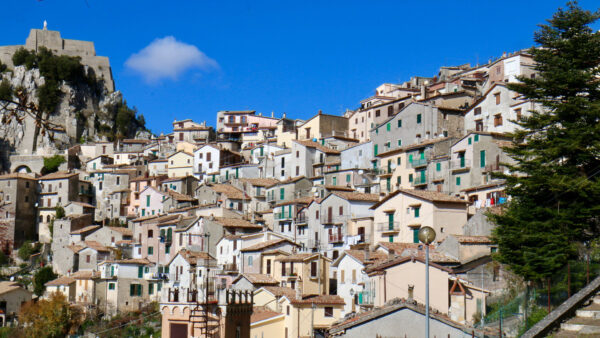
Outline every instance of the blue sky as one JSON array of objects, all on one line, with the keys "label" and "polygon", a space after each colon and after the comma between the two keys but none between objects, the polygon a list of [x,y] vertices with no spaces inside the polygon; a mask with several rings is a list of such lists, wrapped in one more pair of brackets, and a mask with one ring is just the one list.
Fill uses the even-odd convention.
[{"label": "blue sky", "polygon": [[[324,113],[339,114],[347,108],[353,109],[381,83],[406,81],[412,76],[434,76],[440,66],[484,62],[492,57],[531,46],[536,25],[550,17],[565,1],[544,0],[532,1],[297,1],[238,1],[70,0],[14,0],[2,2],[4,16],[0,23],[0,45],[23,44],[31,28],[41,28],[45,19],[50,30],[59,30],[64,38],[95,41],[97,55],[109,56],[117,89],[121,90],[128,102],[145,115],[148,127],[155,133],[169,132],[174,119],[191,118],[214,125],[216,111],[248,109],[279,116],[285,111],[289,117],[305,119],[322,109]],[[596,9],[595,1],[579,1],[585,9]]]}]

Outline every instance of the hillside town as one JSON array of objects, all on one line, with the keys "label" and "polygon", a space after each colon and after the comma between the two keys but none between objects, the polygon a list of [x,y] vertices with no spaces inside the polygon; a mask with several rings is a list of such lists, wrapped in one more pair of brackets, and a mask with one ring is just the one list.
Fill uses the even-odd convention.
[{"label": "hillside town", "polygon": [[[214,113],[192,112],[173,121],[169,133],[154,134],[140,127],[121,137],[102,132],[103,117],[96,111],[85,115],[88,122],[79,123],[76,110],[61,111],[45,128],[29,115],[19,122],[4,122],[0,131],[6,145],[0,149],[3,173],[0,177],[0,250],[11,263],[1,269],[6,280],[0,283],[0,317],[2,326],[18,326],[23,303],[61,294],[85,315],[105,319],[154,307],[160,312],[160,337],[375,337],[425,337],[425,317],[429,318],[428,334],[433,337],[514,336],[513,328],[484,323],[490,305],[505,297],[514,273],[493,258],[498,249],[491,215],[501,215],[510,201],[502,174],[508,175],[516,160],[507,153],[521,120],[544,107],[510,88],[512,84],[539,76],[529,49],[503,53],[483,64],[442,66],[436,74],[418,74],[401,83],[382,83],[351,109],[341,114],[318,110],[301,120],[284,114],[226,107]],[[114,104],[122,99],[111,74],[108,58],[97,56],[93,42],[70,40],[46,28],[32,29],[25,45],[0,47],[0,59],[11,71],[0,74],[14,87],[36,88],[45,75],[17,63],[13,55],[23,48],[38,52],[46,48],[56,55],[79,56],[84,68],[95,70],[102,88],[95,105]],[[52,278],[44,282],[39,293],[21,277],[51,266]],[[421,229],[433,229],[436,238],[424,244]],[[216,125],[210,126],[208,114],[216,114]]]}]

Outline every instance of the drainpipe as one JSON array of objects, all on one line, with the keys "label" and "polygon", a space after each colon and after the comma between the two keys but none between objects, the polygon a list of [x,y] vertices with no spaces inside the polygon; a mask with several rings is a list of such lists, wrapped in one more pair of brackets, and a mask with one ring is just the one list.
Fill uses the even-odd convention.
[{"label": "drainpipe", "polygon": [[386,276],[387,272],[385,271],[383,272],[384,288],[384,305],[387,301],[387,287]]}]

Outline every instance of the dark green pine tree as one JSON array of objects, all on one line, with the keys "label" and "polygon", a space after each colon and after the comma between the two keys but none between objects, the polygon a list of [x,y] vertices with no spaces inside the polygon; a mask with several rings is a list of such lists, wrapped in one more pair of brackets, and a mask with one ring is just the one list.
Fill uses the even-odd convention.
[{"label": "dark green pine tree", "polygon": [[544,281],[566,264],[568,259],[576,258],[578,244],[586,244],[599,235],[600,197],[600,34],[590,27],[600,16],[600,12],[591,12],[580,8],[576,2],[569,2],[566,9],[560,9],[533,35],[537,46],[530,51],[535,61],[536,77],[520,77],[521,82],[509,85],[510,89],[535,102],[537,107],[529,116],[516,121],[522,129],[513,134],[513,145],[504,150],[517,162],[509,167],[513,175],[499,175],[507,180],[507,193],[513,198],[502,215],[491,215],[498,226],[494,234],[499,246],[498,261],[507,265],[517,274],[529,281]]}]

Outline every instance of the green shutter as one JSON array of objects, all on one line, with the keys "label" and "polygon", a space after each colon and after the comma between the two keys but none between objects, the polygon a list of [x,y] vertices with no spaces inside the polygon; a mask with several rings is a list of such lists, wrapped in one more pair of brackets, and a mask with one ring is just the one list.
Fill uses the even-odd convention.
[{"label": "green shutter", "polygon": [[235,177],[236,179],[239,178],[239,168],[236,168],[235,171]]},{"label": "green shutter", "polygon": [[143,266],[139,266],[138,269],[138,278],[143,278]]},{"label": "green shutter", "polygon": [[283,200],[284,200],[285,196],[285,192],[284,188],[280,188],[280,199]]},{"label": "green shutter", "polygon": [[157,292],[160,292],[162,288],[162,282],[158,282],[157,285]]},{"label": "green shutter", "polygon": [[420,207],[416,207],[415,209],[414,207],[414,216],[415,218],[419,218],[420,216]]},{"label": "green shutter", "polygon": [[417,124],[420,124],[422,119],[422,115],[421,114],[417,114]]},{"label": "green shutter", "polygon": [[109,283],[109,290],[114,290],[115,288],[115,283]]},{"label": "green shutter", "polygon": [[460,186],[461,184],[461,179],[460,177],[456,177],[456,186]]},{"label": "green shutter", "polygon": [[228,180],[229,178],[229,171],[227,170],[225,171],[226,175],[225,179]]},{"label": "green shutter", "polygon": [[148,249],[148,255],[153,255],[153,247],[149,246]]},{"label": "green shutter", "polygon": [[471,145],[472,144],[472,140],[469,136],[468,140],[468,144]]},{"label": "green shutter", "polygon": [[388,193],[390,190],[391,192],[391,179],[389,176],[386,180],[386,185]]},{"label": "green shutter", "polygon": [[260,150],[260,156],[263,156],[264,154],[264,147],[261,147]]},{"label": "green shutter", "polygon": [[111,275],[110,273],[111,277],[114,276],[114,266],[111,266]]},{"label": "green shutter", "polygon": [[461,153],[460,157],[459,155],[460,161],[460,167],[463,168],[465,167],[465,158],[464,153]]},{"label": "green shutter", "polygon": [[398,147],[400,147],[402,145],[402,141],[399,139],[397,142]]},{"label": "green shutter", "polygon": [[142,211],[141,215],[144,216],[145,216],[145,209],[142,209]]},{"label": "green shutter", "polygon": [[413,174],[409,174],[409,182],[413,182]]},{"label": "green shutter", "polygon": [[401,176],[397,176],[397,184],[400,185],[401,183]]},{"label": "green shutter", "polygon": [[474,142],[478,142],[479,140],[479,134],[475,134],[474,137]]},{"label": "green shutter", "polygon": [[409,162],[412,163],[413,161],[413,156],[411,153],[409,156]]},{"label": "green shutter", "polygon": [[289,205],[288,208],[288,217],[291,218],[292,218],[292,205]]},{"label": "green shutter", "polygon": [[346,182],[348,182],[348,184],[351,180],[351,176],[352,175],[348,174],[346,176]]},{"label": "green shutter", "polygon": [[137,285],[138,287],[137,294],[138,296],[142,296],[143,286],[141,285]]},{"label": "green shutter", "polygon": [[439,163],[436,163],[436,171],[441,171],[441,163],[437,162]]},{"label": "green shutter", "polygon": [[389,235],[388,238],[388,242],[393,243],[393,235]]},{"label": "green shutter", "polygon": [[401,128],[402,126],[402,120],[399,119],[397,123],[398,128]]},{"label": "green shutter", "polygon": [[374,146],[374,154],[375,156],[378,155],[378,146],[376,143]]},{"label": "green shutter", "polygon": [[480,167],[483,168],[485,167],[486,163],[485,150],[481,150],[480,153]]},{"label": "green shutter", "polygon": [[413,229],[413,243],[419,243],[419,241],[418,234],[419,230],[420,229],[417,228]]},{"label": "green shutter", "polygon": [[389,214],[388,212],[388,230],[393,230],[394,228],[394,214],[390,212]]},{"label": "green shutter", "polygon": [[135,294],[135,284],[130,284],[130,296],[134,296]]},{"label": "green shutter", "polygon": [[333,185],[336,186],[337,184],[337,178],[335,177],[333,177]]},{"label": "green shutter", "polygon": [[387,131],[390,131],[391,129],[391,123],[387,123],[387,127],[386,125],[387,129]]},{"label": "green shutter", "polygon": [[397,164],[398,166],[401,165],[401,157],[398,157],[397,160]]},{"label": "green shutter", "polygon": [[425,159],[425,157],[424,150],[421,150],[420,153],[420,159],[423,159],[421,160]]},{"label": "green shutter", "polygon": [[146,198],[146,203],[149,208],[150,205],[150,200],[151,196],[149,195],[147,195]]},{"label": "green shutter", "polygon": [[150,295],[152,295],[154,292],[154,285],[153,283],[149,283],[148,288],[149,286],[148,293]]}]

